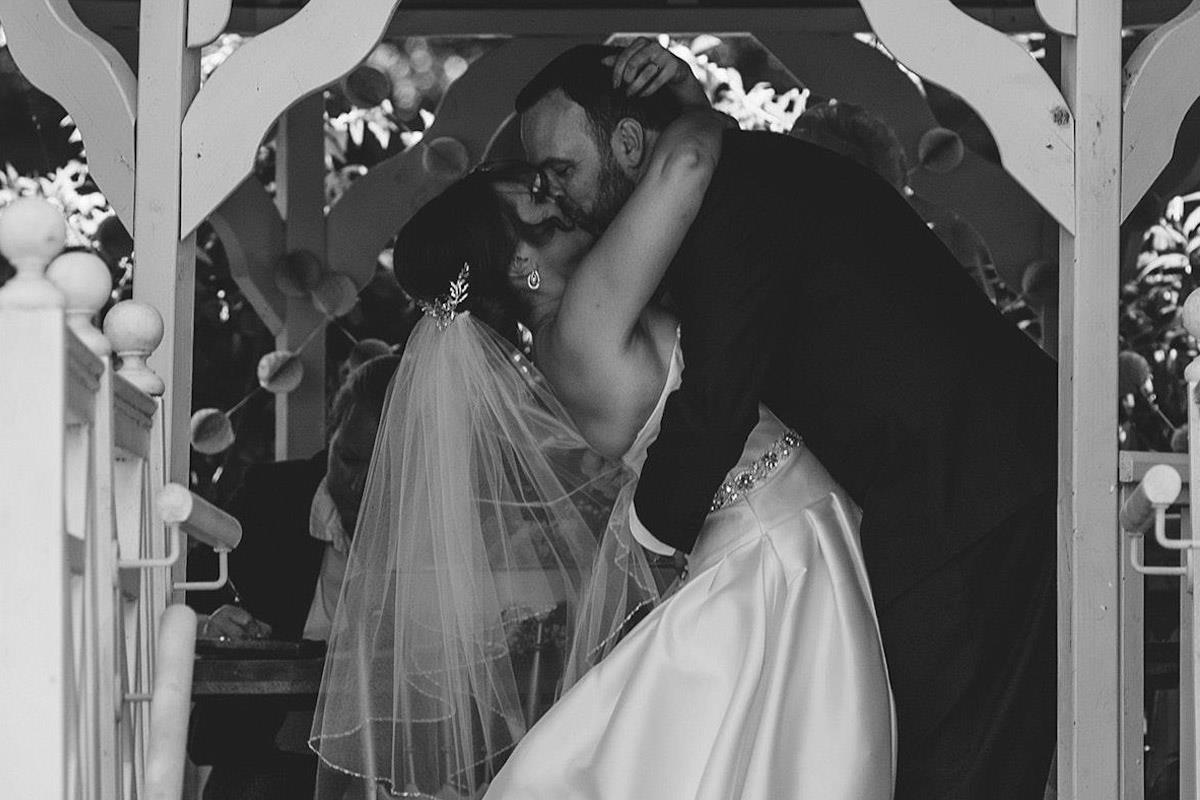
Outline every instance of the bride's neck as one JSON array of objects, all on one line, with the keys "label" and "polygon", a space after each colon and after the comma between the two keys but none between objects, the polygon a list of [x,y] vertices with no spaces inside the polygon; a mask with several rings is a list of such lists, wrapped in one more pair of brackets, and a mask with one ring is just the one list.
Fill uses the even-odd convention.
[{"label": "bride's neck", "polygon": [[530,300],[526,319],[522,321],[529,329],[536,339],[538,332],[544,329],[554,317],[560,305],[561,298],[535,297]]}]

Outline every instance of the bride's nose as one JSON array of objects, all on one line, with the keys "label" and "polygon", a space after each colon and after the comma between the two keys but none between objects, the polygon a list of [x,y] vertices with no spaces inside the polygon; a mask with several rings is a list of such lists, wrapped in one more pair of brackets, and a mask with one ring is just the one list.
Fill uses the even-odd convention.
[{"label": "bride's nose", "polygon": [[557,227],[563,230],[572,230],[576,225],[570,216],[564,209],[556,197],[549,202],[545,206],[546,216],[544,221],[553,221]]}]

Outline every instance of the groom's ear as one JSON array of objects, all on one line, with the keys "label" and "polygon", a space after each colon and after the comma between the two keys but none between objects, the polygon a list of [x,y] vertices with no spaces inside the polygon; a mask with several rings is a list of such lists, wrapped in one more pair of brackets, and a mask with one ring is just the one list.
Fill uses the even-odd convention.
[{"label": "groom's ear", "polygon": [[636,120],[626,116],[618,122],[612,133],[610,141],[613,154],[618,164],[624,171],[632,176],[639,175],[648,156],[649,150],[645,128]]}]

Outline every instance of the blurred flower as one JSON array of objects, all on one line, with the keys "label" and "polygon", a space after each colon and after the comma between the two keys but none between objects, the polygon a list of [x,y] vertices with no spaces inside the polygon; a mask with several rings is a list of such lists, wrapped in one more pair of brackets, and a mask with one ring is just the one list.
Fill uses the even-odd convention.
[{"label": "blurred flower", "polygon": [[192,416],[190,424],[190,437],[191,445],[197,452],[207,455],[213,455],[228,449],[235,441],[233,429],[227,414],[215,408],[204,408],[196,411]]},{"label": "blurred flower", "polygon": [[266,354],[259,361],[257,369],[257,378],[261,387],[274,394],[287,394],[295,390],[303,379],[304,371],[302,362],[297,354],[282,350],[277,350]]}]

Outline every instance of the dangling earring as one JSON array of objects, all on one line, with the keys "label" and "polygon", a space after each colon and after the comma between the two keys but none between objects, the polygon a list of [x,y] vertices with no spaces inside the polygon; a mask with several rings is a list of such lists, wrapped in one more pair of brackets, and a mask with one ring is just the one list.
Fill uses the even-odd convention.
[{"label": "dangling earring", "polygon": [[526,282],[529,289],[536,292],[540,287],[542,282],[541,276],[539,270],[535,268],[535,269],[528,273]]}]

